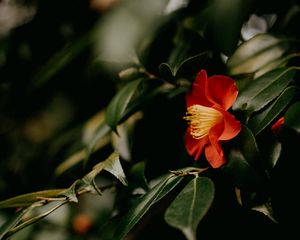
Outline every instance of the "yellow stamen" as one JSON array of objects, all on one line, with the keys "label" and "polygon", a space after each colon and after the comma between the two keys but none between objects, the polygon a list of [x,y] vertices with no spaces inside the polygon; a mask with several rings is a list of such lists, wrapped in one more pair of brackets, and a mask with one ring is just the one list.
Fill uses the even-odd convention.
[{"label": "yellow stamen", "polygon": [[219,122],[220,122],[222,118],[222,113],[217,110],[213,108],[200,105],[191,105],[187,110],[186,117],[185,115],[184,119],[187,120],[190,126],[190,133],[194,139],[200,139],[206,136],[209,132],[211,128]]}]

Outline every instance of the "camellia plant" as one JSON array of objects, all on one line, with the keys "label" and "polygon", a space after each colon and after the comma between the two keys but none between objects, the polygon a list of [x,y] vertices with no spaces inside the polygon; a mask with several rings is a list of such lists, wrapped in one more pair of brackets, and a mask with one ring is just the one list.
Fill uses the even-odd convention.
[{"label": "camellia plant", "polygon": [[300,2],[295,0],[281,2],[250,0],[103,0],[77,1],[37,1],[0,0],[0,150],[0,239],[63,239],[99,239],[103,240],[162,239],[187,240],[224,238],[229,239],[277,238],[282,235],[287,239],[298,239],[299,183],[298,175],[300,136],[299,58],[300,54]]}]

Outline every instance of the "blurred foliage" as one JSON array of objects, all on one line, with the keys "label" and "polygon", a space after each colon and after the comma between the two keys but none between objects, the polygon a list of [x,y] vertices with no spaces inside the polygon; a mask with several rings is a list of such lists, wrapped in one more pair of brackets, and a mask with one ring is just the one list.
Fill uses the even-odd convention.
[{"label": "blurred foliage", "polygon": [[[74,1],[1,0],[0,8],[0,239],[54,239],[58,240],[77,239],[186,239],[190,240],[226,238],[235,239],[261,237],[272,239],[284,233],[286,238],[296,239],[299,234],[297,219],[299,215],[298,195],[299,135],[300,96],[299,92],[300,20],[300,3],[295,0],[281,2],[250,0],[106,0]],[[186,111],[185,95],[200,69],[205,69],[209,75],[228,75],[234,79],[239,89],[238,97],[230,112],[242,123],[242,130],[237,137],[223,144],[227,163],[219,169],[210,168],[204,158],[196,162],[186,152],[184,138],[187,125],[183,118]],[[283,116],[284,124],[276,131],[272,131],[272,125]]]}]

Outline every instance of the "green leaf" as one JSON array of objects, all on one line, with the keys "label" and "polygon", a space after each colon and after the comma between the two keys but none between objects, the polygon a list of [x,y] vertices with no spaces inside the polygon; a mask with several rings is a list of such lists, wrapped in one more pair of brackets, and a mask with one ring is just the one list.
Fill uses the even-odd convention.
[{"label": "green leaf", "polygon": [[66,201],[56,203],[56,205],[45,212],[37,216],[31,218],[26,221],[23,222],[18,225],[17,225],[6,233],[4,236],[4,239],[6,239],[10,236],[36,222],[44,218],[63,205],[67,203],[67,199]]},{"label": "green leaf", "polygon": [[172,65],[169,63],[161,63],[159,67],[161,72],[165,74],[162,75],[170,75],[175,78],[176,77],[178,77],[191,76],[193,72],[194,74],[198,72],[204,62],[206,57],[208,56],[208,52],[203,52],[187,58],[180,62],[175,63],[177,64]]},{"label": "green leaf", "polygon": [[209,178],[205,177],[196,177],[188,183],[171,204],[165,213],[165,219],[168,224],[172,226],[181,230],[184,234],[188,240],[196,240],[196,233],[197,227],[199,223],[207,213],[213,201],[215,191],[213,182]]},{"label": "green leaf", "polygon": [[293,86],[286,88],[283,92],[274,102],[274,103],[264,111],[251,118],[248,124],[248,126],[252,131],[254,135],[257,135],[275,120],[279,115],[288,105],[294,97],[296,93],[300,90],[299,89]]},{"label": "green leaf", "polygon": [[127,181],[124,172],[120,163],[119,155],[117,152],[113,152],[107,159],[102,162],[99,163],[94,166],[92,171],[85,175],[82,179],[86,184],[92,184],[96,176],[103,170],[105,170],[109,172],[117,178],[123,185],[127,186]]},{"label": "green leaf", "polygon": [[113,98],[107,107],[106,112],[106,121],[109,126],[115,131],[119,122],[124,116],[126,109],[127,108],[129,103],[132,99],[134,95],[137,91],[139,86],[144,79],[142,78],[135,80],[130,82],[123,87]]},{"label": "green leaf", "polygon": [[81,184],[80,180],[76,180],[69,188],[62,193],[65,197],[66,196],[69,201],[72,202],[78,203],[77,192],[77,186]]},{"label": "green leaf", "polygon": [[21,207],[25,207],[29,206],[35,202],[36,202],[42,199],[43,198],[51,198],[58,197],[63,195],[63,192],[67,189],[50,189],[52,190],[47,190],[30,193],[24,194],[11,198],[4,200],[0,202],[0,208],[4,208]]},{"label": "green leaf", "polygon": [[280,39],[268,34],[259,34],[254,37],[240,45],[238,48],[228,60],[227,62],[227,66],[229,70],[230,74],[235,75],[245,73],[249,73],[254,72],[258,70],[274,60],[278,59],[287,50],[288,46],[288,39]]},{"label": "green leaf", "polygon": [[265,74],[257,79],[252,81],[244,90],[240,92],[236,101],[233,106],[233,110],[239,109],[245,111],[249,114],[256,111],[260,110],[277,97],[288,85],[292,81],[295,74],[295,70],[292,66],[291,68],[283,68],[274,70]]},{"label": "green leaf", "polygon": [[113,62],[126,63],[131,62],[138,63],[134,49],[136,49],[145,41],[150,39],[168,16],[161,14],[167,3],[167,0],[154,0],[150,1],[146,0],[133,0],[131,1],[124,1],[120,4],[104,15],[98,27],[97,42],[97,46],[96,51],[98,51],[99,57],[107,62]]},{"label": "green leaf", "polygon": [[278,224],[278,220],[277,222],[275,215],[276,217],[276,215],[273,210],[272,203],[271,205],[271,201],[270,199],[266,199],[268,200],[264,203],[263,204],[252,207],[252,210],[257,211],[264,214],[267,217],[275,223]]},{"label": "green leaf", "polygon": [[295,58],[300,56],[300,54],[298,53],[293,53],[286,56],[280,57],[279,58],[267,63],[268,64],[263,65],[259,70],[255,72],[254,76],[254,80],[255,79],[270,71],[271,71],[277,68],[285,67],[292,58]]},{"label": "green leaf", "polygon": [[290,127],[294,129],[299,132],[300,132],[300,120],[299,122],[300,116],[300,102],[296,102],[288,109],[284,117],[285,117],[285,124]]},{"label": "green leaf", "polygon": [[133,165],[129,172],[128,181],[129,179],[129,184],[134,187],[142,187],[144,190],[148,190],[149,188],[147,180],[144,173],[145,169],[145,162],[141,161]]},{"label": "green leaf", "polygon": [[259,165],[261,164],[261,156],[257,145],[256,140],[252,132],[244,125],[243,124],[241,132],[239,134],[236,139],[241,152],[242,153],[244,157],[251,166],[255,168]]},{"label": "green leaf", "polygon": [[206,17],[205,22],[202,22],[202,25],[208,23],[207,29],[209,34],[212,38],[213,43],[226,55],[231,55],[235,48],[237,44],[240,37],[240,30],[249,13],[249,8],[251,4],[251,0],[215,0],[209,2],[213,4],[211,4],[206,11]]},{"label": "green leaf", "polygon": [[[129,211],[121,220],[115,232],[113,240],[122,240],[132,228],[143,216],[157,200],[159,196],[162,197],[168,194],[174,187],[178,185],[183,178],[169,174],[161,181],[150,190],[140,199],[136,205],[132,207]],[[163,192],[165,193],[162,196],[161,193]],[[168,188],[168,191],[165,191],[166,188]]]},{"label": "green leaf", "polygon": [[88,47],[92,44],[92,42],[94,39],[94,28],[92,28],[90,32],[87,33],[80,38],[78,40],[67,46],[58,52],[50,58],[50,60],[43,66],[41,68],[34,76],[32,80],[32,84],[33,90],[36,89],[44,84],[48,81],[53,77],[66,66],[71,63],[74,59]]},{"label": "green leaf", "polygon": [[288,109],[284,116],[284,120],[286,125],[291,128],[295,129],[296,131],[300,132],[300,121],[299,123],[300,115],[300,102],[296,102]]},{"label": "green leaf", "polygon": [[8,221],[3,225],[0,228],[0,238],[1,240],[6,238],[8,232],[21,222],[23,217],[33,208],[31,207],[27,207],[27,208],[22,210],[18,212]]},{"label": "green leaf", "polygon": [[248,162],[239,150],[232,150],[229,155],[228,159],[228,163],[222,167],[222,170],[224,174],[228,179],[232,181],[234,185],[241,189],[246,188],[246,189],[250,189],[257,188],[261,186],[261,178],[257,173],[257,172]]}]

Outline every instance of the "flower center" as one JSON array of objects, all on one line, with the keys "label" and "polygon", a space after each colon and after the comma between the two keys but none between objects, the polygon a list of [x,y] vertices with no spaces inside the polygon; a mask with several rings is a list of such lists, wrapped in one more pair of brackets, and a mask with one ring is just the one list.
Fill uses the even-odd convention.
[{"label": "flower center", "polygon": [[209,132],[211,128],[219,122],[220,122],[222,118],[222,114],[214,108],[202,106],[203,105],[197,105],[197,104],[189,107],[187,110],[186,116],[184,116],[184,119],[187,120],[190,126],[190,133],[194,139],[200,139],[206,136]]}]

